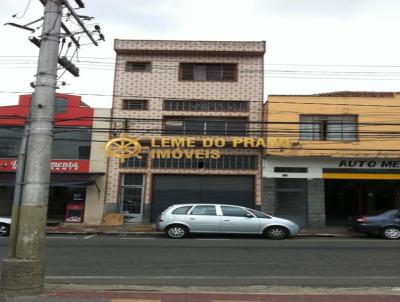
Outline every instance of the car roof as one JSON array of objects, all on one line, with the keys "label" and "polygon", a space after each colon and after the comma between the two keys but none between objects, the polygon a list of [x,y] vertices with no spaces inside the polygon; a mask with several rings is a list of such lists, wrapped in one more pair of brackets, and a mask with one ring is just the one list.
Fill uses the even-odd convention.
[{"label": "car roof", "polygon": [[11,223],[11,218],[5,217],[0,217],[0,222],[7,223]]},{"label": "car roof", "polygon": [[208,205],[215,206],[231,206],[247,208],[245,207],[240,205],[226,204],[209,203],[186,203],[184,204],[176,204],[172,205],[172,207],[181,206],[195,206],[199,205],[204,206]]}]

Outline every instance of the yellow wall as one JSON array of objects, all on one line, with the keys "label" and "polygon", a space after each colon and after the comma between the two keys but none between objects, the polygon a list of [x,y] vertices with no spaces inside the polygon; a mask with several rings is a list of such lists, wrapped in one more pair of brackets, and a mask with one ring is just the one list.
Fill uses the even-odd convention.
[{"label": "yellow wall", "polygon": [[[272,142],[277,138],[288,138],[290,143],[288,147],[280,149],[268,149],[265,154],[279,156],[319,156],[342,157],[400,157],[400,93],[396,95],[382,94],[378,96],[317,96],[313,95],[307,96],[270,96],[264,108],[264,119],[267,123],[265,127],[265,135]],[[358,115],[358,141],[309,141],[299,140],[299,124],[300,114],[333,115]],[[399,125],[363,125],[363,123],[396,123]],[[273,122],[295,122],[295,124],[273,124]],[[381,134],[388,131],[399,132],[399,134]],[[395,149],[399,151],[383,151],[378,149]],[[364,132],[381,132],[368,134]]]}]

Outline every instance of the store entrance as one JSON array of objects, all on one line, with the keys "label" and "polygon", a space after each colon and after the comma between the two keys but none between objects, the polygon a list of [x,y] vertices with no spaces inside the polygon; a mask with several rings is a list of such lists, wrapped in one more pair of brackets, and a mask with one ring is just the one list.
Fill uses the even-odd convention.
[{"label": "store entrance", "polygon": [[358,215],[371,215],[391,209],[395,208],[400,206],[400,181],[390,180],[325,180],[325,193],[326,215],[326,224],[332,226],[344,226],[349,216]]},{"label": "store entrance", "polygon": [[47,225],[56,225],[60,223],[64,222],[68,203],[75,202],[80,202],[84,203],[85,197],[85,188],[80,189],[71,187],[66,187],[59,186],[55,187],[50,187],[49,194],[49,199],[47,217]]}]

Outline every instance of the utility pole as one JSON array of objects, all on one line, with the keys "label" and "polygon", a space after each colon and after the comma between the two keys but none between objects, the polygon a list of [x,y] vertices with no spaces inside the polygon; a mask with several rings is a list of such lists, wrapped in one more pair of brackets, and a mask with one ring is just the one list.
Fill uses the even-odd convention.
[{"label": "utility pole", "polygon": [[30,107],[29,134],[24,181],[21,203],[19,211],[19,223],[14,257],[3,260],[1,286],[4,296],[36,295],[42,292],[44,284],[44,262],[43,255],[50,176],[50,166],[52,150],[53,128],[53,120],[55,101],[55,93],[57,82],[58,52],[59,48],[62,16],[63,0],[46,1],[44,14],[42,36],[36,78],[35,88]]},{"label": "utility pole", "polygon": [[[35,30],[27,26],[43,19],[43,27],[40,39],[31,36],[30,41],[40,48],[34,93],[31,100],[28,124],[29,133],[27,141],[26,160],[24,165],[22,156],[25,140],[21,146],[21,155],[17,166],[18,172],[18,185],[15,189],[13,205],[12,224],[8,258],[3,260],[1,271],[0,296],[10,297],[15,296],[37,295],[41,293],[44,287],[44,245],[50,178],[50,165],[52,157],[52,148],[55,101],[55,94],[57,86],[57,69],[59,64],[75,76],[79,76],[79,69],[64,56],[59,59],[59,51],[60,39],[69,38],[79,49],[80,45],[75,36],[81,32],[71,32],[62,21],[63,5],[67,8],[94,45],[98,45],[91,33],[99,34],[100,40],[104,40],[104,36],[100,31],[100,27],[96,24],[95,31],[91,32],[87,29],[67,0],[39,0],[45,6],[44,17],[24,25],[12,23],[5,24],[35,32]],[[80,0],[75,0],[79,8],[83,8],[85,4]],[[22,183],[22,195],[19,187]],[[65,33],[60,33],[62,28]]]}]

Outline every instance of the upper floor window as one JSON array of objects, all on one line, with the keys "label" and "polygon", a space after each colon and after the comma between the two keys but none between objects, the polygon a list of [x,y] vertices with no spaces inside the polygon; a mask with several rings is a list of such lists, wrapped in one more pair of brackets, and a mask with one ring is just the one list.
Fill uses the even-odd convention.
[{"label": "upper floor window", "polygon": [[151,63],[149,62],[138,62],[134,61],[136,62],[126,62],[126,71],[131,72],[150,72],[151,70]]},{"label": "upper floor window", "polygon": [[125,160],[122,164],[121,162],[121,167],[126,168],[146,168],[147,166],[148,158],[148,154],[144,153],[142,153],[141,152],[140,157],[132,157],[125,159]]},{"label": "upper floor window", "polygon": [[247,132],[247,118],[232,118],[226,119],[210,118],[206,117],[202,118],[190,117],[184,118],[184,117],[165,118],[164,122],[164,134],[189,135],[213,135],[236,136],[245,136]]},{"label": "upper floor window", "polygon": [[[83,159],[87,160],[90,159],[91,145],[91,129],[84,127],[56,127],[54,130],[54,140],[52,146],[52,159]],[[1,126],[0,129],[0,137],[3,137],[0,146],[0,158],[17,158],[24,129],[23,127]]]},{"label": "upper floor window", "polygon": [[0,148],[0,158],[17,158],[18,156],[21,139],[23,135],[24,131],[24,127],[4,126],[0,126],[0,135],[1,139]]},{"label": "upper floor window", "polygon": [[91,137],[92,133],[90,128],[84,127],[56,127],[54,130],[54,141],[52,147],[52,159],[83,159],[88,160],[90,159],[91,143]]},{"label": "upper floor window", "polygon": [[207,159],[185,158],[181,158],[177,159],[173,158],[169,158],[153,159],[152,164],[153,168],[158,169],[208,169],[231,170],[252,170],[257,169],[257,157],[250,155],[223,155],[217,159]]},{"label": "upper floor window", "polygon": [[68,100],[66,99],[60,98],[56,98],[55,101],[55,112],[58,113],[63,113],[67,112],[68,102]]},{"label": "upper floor window", "polygon": [[180,80],[197,81],[237,81],[237,64],[215,64],[193,63],[180,63]]},{"label": "upper floor window", "polygon": [[309,140],[326,141],[330,140],[339,141],[352,141],[357,140],[357,116],[353,115],[300,115],[300,140]]},{"label": "upper floor window", "polygon": [[148,100],[132,100],[124,99],[123,102],[123,109],[130,110],[147,110],[148,108]]},{"label": "upper floor window", "polygon": [[248,112],[248,102],[244,101],[206,101],[184,100],[164,100],[164,109],[167,111],[200,111],[223,112]]}]

